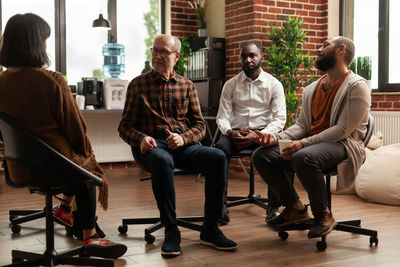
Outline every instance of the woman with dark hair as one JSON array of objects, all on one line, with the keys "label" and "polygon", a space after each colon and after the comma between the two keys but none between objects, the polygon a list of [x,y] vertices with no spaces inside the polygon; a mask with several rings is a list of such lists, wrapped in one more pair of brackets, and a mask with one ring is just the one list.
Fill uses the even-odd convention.
[{"label": "woman with dark hair", "polygon": [[[49,65],[49,59],[46,53],[46,43],[51,31],[49,25],[40,17],[31,13],[14,15],[7,22],[0,45],[0,65],[7,69],[0,74],[0,111],[11,116],[21,123],[48,144],[74,162],[103,179],[103,185],[100,189],[99,200],[103,208],[107,209],[108,190],[106,178],[103,171],[95,159],[90,142],[86,134],[86,125],[67,84],[62,74],[42,68]],[[108,258],[116,258],[121,256],[128,250],[125,245],[102,239],[97,235],[95,228],[96,198],[96,187],[84,185],[78,187],[72,192],[65,192],[64,197],[66,204],[59,206],[54,215],[56,220],[70,225],[73,221],[69,205],[75,196],[78,213],[82,227],[85,246],[85,251],[88,256],[96,256]],[[22,183],[29,178],[29,172],[24,166],[10,161],[8,165],[10,177],[16,183]]]}]

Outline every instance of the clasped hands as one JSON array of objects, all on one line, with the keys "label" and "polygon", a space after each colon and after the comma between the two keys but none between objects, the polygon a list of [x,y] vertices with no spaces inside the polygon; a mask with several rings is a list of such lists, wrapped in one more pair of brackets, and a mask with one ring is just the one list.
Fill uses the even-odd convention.
[{"label": "clasped hands", "polygon": [[[303,148],[303,146],[300,140],[293,140],[287,147],[283,149],[281,154],[282,158],[286,160],[290,160],[296,152]],[[277,141],[271,134],[267,133],[263,133],[259,131],[256,130],[255,132],[257,136],[255,140],[256,143],[265,147],[269,147],[273,145],[277,144]]]},{"label": "clasped hands", "polygon": [[245,130],[241,129],[239,130],[228,130],[227,134],[226,135],[230,138],[237,148],[241,149],[249,146],[257,142],[255,141],[258,137],[256,133],[254,131],[250,130]]},{"label": "clasped hands", "polygon": [[[170,130],[166,129],[167,137],[166,139],[168,146],[169,149],[173,150],[184,145],[184,142],[183,137],[176,133],[172,133]],[[151,150],[155,148],[157,148],[157,146],[156,142],[154,138],[150,136],[145,136],[142,140],[140,144],[140,150],[142,154],[144,154]]]}]

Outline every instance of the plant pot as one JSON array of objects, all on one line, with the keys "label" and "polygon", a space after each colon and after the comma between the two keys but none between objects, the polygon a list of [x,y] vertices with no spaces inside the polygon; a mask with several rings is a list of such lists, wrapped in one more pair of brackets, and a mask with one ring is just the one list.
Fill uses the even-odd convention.
[{"label": "plant pot", "polygon": [[206,37],[207,35],[207,33],[206,28],[199,28],[198,31],[198,37]]}]

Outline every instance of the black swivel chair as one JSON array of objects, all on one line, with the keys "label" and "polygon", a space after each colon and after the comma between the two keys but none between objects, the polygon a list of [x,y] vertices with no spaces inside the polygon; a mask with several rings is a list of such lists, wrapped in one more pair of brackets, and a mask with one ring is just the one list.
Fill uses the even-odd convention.
[{"label": "black swivel chair", "polygon": [[[5,146],[5,154],[4,159],[21,163],[29,168],[31,179],[29,183],[25,185],[33,192],[40,194],[44,194],[46,198],[44,211],[46,220],[46,251],[42,254],[16,250],[12,250],[12,260],[13,264],[6,266],[53,266],[62,264],[75,265],[100,266],[114,266],[114,261],[109,259],[90,258],[84,255],[84,247],[80,246],[63,252],[56,252],[54,245],[54,227],[52,197],[67,189],[83,183],[90,183],[97,186],[102,186],[102,180],[79,166],[65,157],[42,141],[28,130],[6,114],[0,112],[0,131],[2,134]],[[73,257],[77,255],[86,257]]]},{"label": "black swivel chair", "polygon": [[[41,210],[9,210],[9,218],[11,229],[13,233],[20,233],[21,229],[20,224],[32,221],[38,219],[46,217],[46,209],[44,208]],[[65,229],[68,236],[72,237],[74,236],[79,239],[83,241],[83,232],[81,228],[79,223],[75,223],[73,227],[65,226]],[[13,183],[10,178],[7,165],[7,161],[3,160],[4,171],[5,179],[8,185],[12,187],[21,188],[26,186],[19,186]],[[104,233],[101,229],[96,222],[95,228],[98,235],[102,238],[106,237]],[[79,218],[77,213],[76,215],[74,210],[74,215],[75,219]],[[0,140],[2,140],[1,131],[0,133]],[[53,208],[53,212],[56,210]],[[76,219],[75,222],[79,222]],[[97,222],[97,215],[96,220]]]},{"label": "black swivel chair", "polygon": [[[249,192],[247,196],[227,196],[227,202],[226,207],[232,207],[244,204],[254,204],[266,210],[267,208],[268,198],[262,198],[259,194],[255,194],[254,166],[251,160],[251,156],[254,151],[253,149],[244,149],[232,155],[232,158],[237,158],[243,170],[249,178]],[[248,173],[241,159],[246,157],[250,157],[250,173]],[[218,127],[217,127],[216,131],[212,139],[212,143],[213,145],[222,134]]]},{"label": "black swivel chair", "polygon": [[[126,234],[128,230],[128,225],[145,224],[153,224],[149,227],[144,230],[145,237],[144,238],[147,243],[151,244],[155,241],[155,237],[151,234],[163,227],[159,217],[154,217],[152,218],[136,218],[122,219],[122,225],[118,226],[118,231],[122,234]],[[201,231],[201,225],[194,223],[197,222],[204,222],[204,216],[182,216],[177,218],[177,225],[182,227],[191,229],[197,231]],[[193,172],[185,169],[175,168],[174,173],[179,174],[194,173]],[[139,167],[148,172],[151,172],[146,168],[145,168],[141,162],[135,158],[135,160]],[[152,178],[143,178],[140,180],[148,180]]]},{"label": "black swivel chair", "polygon": [[[262,198],[259,194],[255,194],[254,168],[251,158],[252,154],[254,150],[248,149],[244,149],[233,155],[232,154],[232,158],[238,158],[243,169],[249,177],[249,194],[246,196],[227,196],[228,203],[227,201],[227,207],[231,207],[240,205],[245,204],[254,204],[266,210],[267,210],[267,205],[264,203],[268,203],[268,198]],[[241,160],[244,157],[250,157],[250,173],[248,173]]]},{"label": "black swivel chair", "polygon": [[[370,246],[374,245],[374,243],[376,247],[378,244],[378,232],[375,230],[366,229],[361,227],[361,222],[360,218],[355,220],[341,221],[340,220],[334,230],[341,231],[358,234],[370,236]],[[309,221],[310,222],[294,224],[283,227],[278,227],[278,233],[279,237],[283,240],[287,239],[289,235],[286,231],[293,230],[303,230],[310,229],[313,222]],[[330,188],[331,176],[337,175],[337,166],[336,166],[324,171],[326,182],[326,189],[328,201],[328,208],[332,213],[331,204],[331,192]],[[364,146],[366,147],[372,135],[374,128],[374,118],[369,114],[367,129],[366,135],[363,140]],[[327,248],[326,237],[325,235],[321,240],[316,242],[316,246],[319,251],[323,251]]]}]

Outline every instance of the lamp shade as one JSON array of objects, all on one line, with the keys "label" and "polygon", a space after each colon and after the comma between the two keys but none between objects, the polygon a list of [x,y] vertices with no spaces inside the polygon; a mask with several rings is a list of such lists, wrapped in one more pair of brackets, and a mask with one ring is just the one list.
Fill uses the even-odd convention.
[{"label": "lamp shade", "polygon": [[109,30],[111,29],[111,24],[109,20],[105,19],[104,18],[102,13],[100,13],[99,16],[99,18],[95,19],[92,24],[92,27],[100,27],[105,28]]}]

